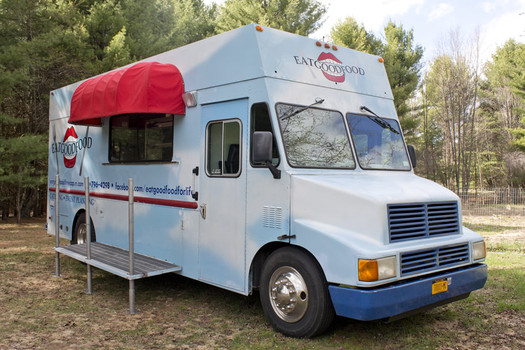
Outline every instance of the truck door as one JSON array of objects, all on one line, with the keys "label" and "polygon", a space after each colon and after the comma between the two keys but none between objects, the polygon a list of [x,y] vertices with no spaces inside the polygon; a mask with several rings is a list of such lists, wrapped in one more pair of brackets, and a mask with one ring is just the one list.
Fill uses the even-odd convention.
[{"label": "truck door", "polygon": [[[247,200],[246,223],[247,239],[250,243],[247,247],[247,258],[249,262],[259,248],[272,241],[287,243],[291,241],[289,226],[290,177],[283,171],[279,179],[275,179],[265,163],[255,163],[251,156],[252,152],[247,152],[249,161],[247,168]],[[272,158],[272,164],[280,170],[282,161],[276,144],[276,129],[272,125],[269,106],[265,103],[256,103],[251,106],[250,117],[250,138],[256,131],[268,131],[274,133],[274,142]]]},{"label": "truck door", "polygon": [[201,163],[203,170],[199,177],[200,181],[199,190],[199,202],[201,213],[201,220],[199,240],[199,256],[200,276],[201,280],[233,290],[243,292],[245,288],[245,219],[246,197],[246,132],[245,128],[248,111],[248,99],[209,104],[202,106],[202,113],[204,132],[204,159]]}]

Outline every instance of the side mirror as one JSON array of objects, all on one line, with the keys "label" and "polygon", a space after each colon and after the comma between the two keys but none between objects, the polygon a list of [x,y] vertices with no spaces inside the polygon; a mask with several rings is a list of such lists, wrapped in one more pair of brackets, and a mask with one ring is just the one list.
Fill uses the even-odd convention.
[{"label": "side mirror", "polygon": [[416,153],[415,149],[413,145],[407,145],[407,147],[411,163],[413,168],[416,168],[417,164]]},{"label": "side mirror", "polygon": [[273,142],[273,134],[268,131],[255,131],[252,136],[252,162],[260,164],[265,164],[271,172],[275,180],[281,178],[281,172],[272,164]]}]

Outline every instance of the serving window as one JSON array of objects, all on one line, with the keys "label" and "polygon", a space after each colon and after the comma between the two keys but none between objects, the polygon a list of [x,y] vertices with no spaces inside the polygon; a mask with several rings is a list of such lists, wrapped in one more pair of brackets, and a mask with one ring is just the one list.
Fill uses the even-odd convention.
[{"label": "serving window", "polygon": [[173,154],[173,120],[174,116],[170,114],[125,114],[116,116],[110,117],[110,141],[109,158],[110,162],[144,162],[171,161]]}]

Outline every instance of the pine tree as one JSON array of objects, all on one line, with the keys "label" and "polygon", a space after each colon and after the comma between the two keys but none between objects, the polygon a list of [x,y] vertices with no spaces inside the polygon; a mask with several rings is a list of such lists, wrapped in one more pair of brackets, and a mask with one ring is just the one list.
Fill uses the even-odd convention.
[{"label": "pine tree", "polygon": [[220,8],[217,23],[218,31],[222,32],[237,28],[251,23],[255,23],[301,35],[307,36],[319,28],[321,24],[321,20],[326,11],[325,7],[317,1],[311,0],[226,0],[223,6]]},{"label": "pine tree", "polygon": [[405,136],[414,139],[416,130],[419,124],[419,119],[410,112],[409,101],[417,89],[421,67],[421,61],[423,54],[422,46],[414,44],[413,31],[405,31],[402,26],[397,25],[390,21],[384,28],[385,40],[381,41],[352,18],[348,17],[332,28],[330,38],[336,44],[368,53],[382,56],[394,98],[394,102]]}]

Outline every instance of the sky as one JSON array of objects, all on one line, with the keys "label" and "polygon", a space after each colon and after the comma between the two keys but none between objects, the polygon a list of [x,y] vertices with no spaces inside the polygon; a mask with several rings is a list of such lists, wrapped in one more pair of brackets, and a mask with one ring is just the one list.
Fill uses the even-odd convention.
[{"label": "sky", "polygon": [[[401,24],[405,30],[413,30],[415,42],[424,48],[423,63],[428,63],[440,53],[440,42],[446,41],[452,31],[458,31],[461,38],[466,42],[475,36],[475,32],[479,31],[480,43],[480,58],[483,63],[490,59],[497,47],[501,47],[508,39],[513,38],[517,41],[525,43],[525,0],[352,0],[317,0],[329,8],[324,17],[324,23],[320,29],[309,36],[316,39],[328,39],[332,27],[347,17],[352,17],[365,27],[367,31],[371,31],[378,37],[382,37],[384,27],[390,19],[397,24]],[[205,0],[205,3],[223,3],[225,0]]]}]

